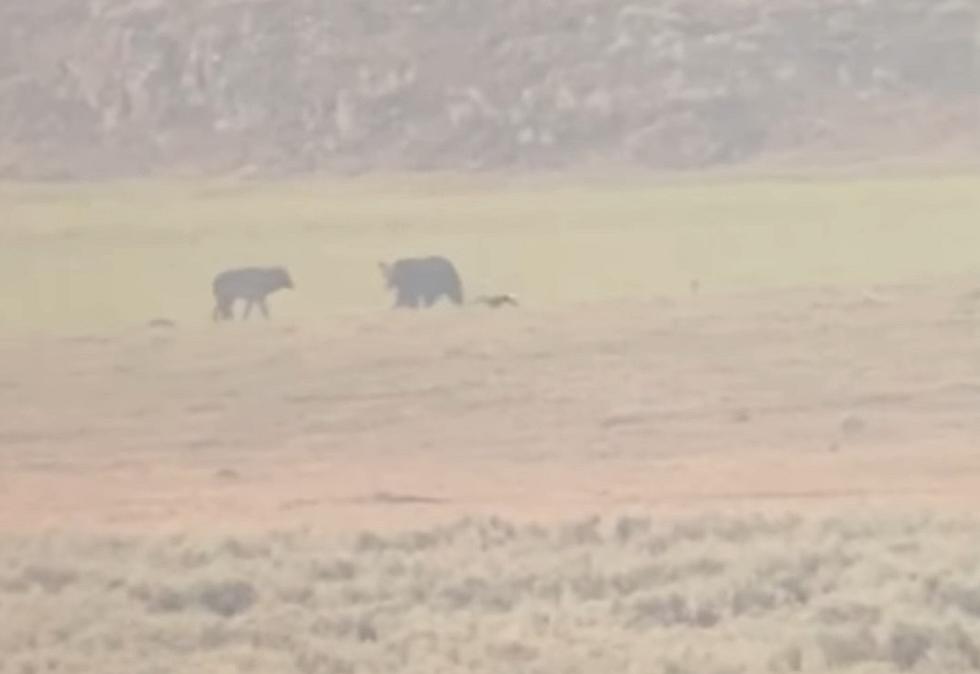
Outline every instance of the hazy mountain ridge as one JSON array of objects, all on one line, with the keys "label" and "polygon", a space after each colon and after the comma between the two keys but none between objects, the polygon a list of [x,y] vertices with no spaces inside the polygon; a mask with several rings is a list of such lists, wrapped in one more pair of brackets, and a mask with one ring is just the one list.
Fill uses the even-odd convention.
[{"label": "hazy mountain ridge", "polygon": [[636,164],[661,169],[695,168],[779,155],[822,156],[842,148],[861,149],[873,157],[932,151],[942,142],[971,157],[980,155],[980,9],[970,0],[783,0],[779,2],[663,0],[422,0],[404,3],[387,0],[47,0],[15,1],[0,6],[0,175],[90,177],[174,171],[211,172],[256,169],[264,172],[530,168],[557,168],[591,162]]}]

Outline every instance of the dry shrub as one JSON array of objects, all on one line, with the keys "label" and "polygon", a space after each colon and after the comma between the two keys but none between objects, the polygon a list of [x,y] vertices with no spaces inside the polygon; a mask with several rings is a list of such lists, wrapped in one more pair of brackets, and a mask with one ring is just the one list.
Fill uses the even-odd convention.
[{"label": "dry shrub", "polygon": [[980,618],[980,587],[959,583],[953,582],[942,588],[941,593],[941,600],[947,605],[953,606],[972,618]]},{"label": "dry shrub", "polygon": [[22,578],[27,585],[34,585],[49,593],[58,593],[78,579],[75,571],[69,569],[41,564],[32,564],[23,569]]},{"label": "dry shrub", "polygon": [[855,665],[880,659],[879,648],[874,634],[867,628],[861,628],[850,630],[841,629],[831,632],[824,632],[817,635],[816,642],[826,664],[829,668],[834,669],[846,668]]},{"label": "dry shrub", "polygon": [[874,606],[859,602],[848,601],[843,603],[837,603],[819,608],[816,613],[816,619],[829,625],[856,624],[874,625],[882,618],[882,607]]},{"label": "dry shrub", "polygon": [[145,583],[130,587],[129,594],[132,598],[144,604],[149,613],[171,613],[183,611],[189,603],[188,597],[182,592],[165,585],[153,586]]},{"label": "dry shrub", "polygon": [[0,670],[48,672],[46,656],[56,657],[62,668],[105,673],[210,671],[395,672],[422,674],[441,670],[476,674],[625,671],[650,672],[787,672],[845,669],[942,674],[980,669],[980,647],[974,630],[975,546],[980,524],[851,514],[825,521],[766,517],[702,517],[678,522],[641,516],[586,520],[558,526],[520,526],[497,519],[472,519],[422,532],[328,538],[305,532],[286,532],[239,538],[145,537],[120,542],[65,536],[43,540],[7,538],[0,547],[0,566],[7,581],[0,584]]},{"label": "dry shrub", "polygon": [[349,559],[343,558],[338,559],[316,560],[311,565],[311,575],[314,580],[328,582],[341,582],[353,580],[357,573],[357,567],[355,563]]},{"label": "dry shrub", "polygon": [[980,671],[980,648],[975,630],[968,631],[958,623],[952,623],[938,630],[936,636],[936,646],[933,650],[940,650],[945,654],[943,658],[948,664],[949,671],[963,670],[974,671]]},{"label": "dry shrub", "polygon": [[933,637],[932,630],[920,625],[914,625],[900,622],[893,626],[885,647],[889,659],[902,671],[912,669],[926,657],[932,645]]},{"label": "dry shrub", "polygon": [[779,674],[791,672],[800,672],[803,667],[803,650],[798,644],[793,644],[781,648],[774,653],[769,660],[768,668],[770,672]]},{"label": "dry shrub", "polygon": [[201,606],[215,614],[227,618],[232,617],[248,611],[257,601],[258,595],[255,589],[249,582],[237,580],[225,580],[200,583],[193,591],[196,600]]}]

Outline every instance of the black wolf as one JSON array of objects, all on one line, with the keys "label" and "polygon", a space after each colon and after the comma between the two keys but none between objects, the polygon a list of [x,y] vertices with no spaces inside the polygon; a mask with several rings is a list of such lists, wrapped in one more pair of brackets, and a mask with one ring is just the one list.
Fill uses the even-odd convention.
[{"label": "black wolf", "polygon": [[265,301],[268,294],[284,288],[289,289],[294,287],[293,282],[287,270],[282,267],[273,267],[265,268],[250,267],[228,270],[220,273],[215,277],[212,285],[216,303],[213,313],[213,321],[234,319],[233,306],[237,299],[244,299],[246,304],[242,319],[248,318],[253,304],[257,304],[266,319],[270,315]]},{"label": "black wolf", "polygon": [[453,303],[460,306],[463,302],[463,287],[458,273],[452,262],[442,256],[428,256],[430,257],[400,259],[390,264],[382,262],[380,266],[387,288],[395,291],[396,295],[394,308],[406,308],[430,307],[443,296],[447,298]]}]

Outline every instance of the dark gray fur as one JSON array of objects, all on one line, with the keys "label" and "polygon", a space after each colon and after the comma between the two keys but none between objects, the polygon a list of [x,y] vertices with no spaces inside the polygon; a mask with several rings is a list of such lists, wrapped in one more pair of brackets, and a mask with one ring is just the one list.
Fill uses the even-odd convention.
[{"label": "dark gray fur", "polygon": [[245,300],[246,304],[242,319],[248,319],[253,305],[257,305],[266,319],[270,316],[266,302],[267,295],[280,289],[290,289],[294,287],[293,282],[287,270],[282,267],[271,267],[265,268],[249,267],[229,270],[217,274],[213,282],[213,291],[216,303],[213,313],[213,321],[234,319],[233,306],[236,300],[241,299]]},{"label": "dark gray fur", "polygon": [[452,262],[442,256],[430,256],[418,258],[402,258],[390,264],[379,263],[388,289],[396,292],[394,308],[409,308],[430,307],[443,296],[456,305],[463,305],[464,298],[463,287],[458,273]]}]

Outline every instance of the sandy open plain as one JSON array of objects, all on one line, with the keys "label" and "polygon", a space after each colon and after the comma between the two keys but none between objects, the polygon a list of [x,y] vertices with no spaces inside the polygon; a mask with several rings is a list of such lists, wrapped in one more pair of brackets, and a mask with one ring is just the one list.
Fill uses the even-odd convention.
[{"label": "sandy open plain", "polygon": [[130,530],[312,524],[321,527],[419,526],[474,513],[571,516],[638,506],[740,505],[747,501],[788,504],[893,500],[979,503],[980,347],[968,282],[881,286],[864,292],[827,288],[495,311],[479,308],[337,318],[312,327],[279,321],[191,329],[139,327],[68,337],[35,336],[7,340],[3,346],[3,504],[0,525],[21,531],[47,527],[120,527]]},{"label": "sandy open plain", "polygon": [[[50,525],[161,527],[314,523],[325,528],[421,524],[475,512],[559,515],[633,506],[895,498],[957,501],[976,492],[980,345],[976,319],[980,281],[979,182],[968,176],[881,179],[783,179],[567,183],[439,181],[236,185],[8,186],[3,273],[8,334],[0,348],[2,499],[0,525],[18,530]],[[419,251],[446,253],[458,263],[469,293],[516,291],[524,305],[515,311],[467,307],[412,315],[389,311],[375,262]],[[289,264],[298,289],[272,296],[273,321],[211,325],[210,277],[222,267],[257,263]],[[174,327],[150,328],[148,320],[172,319]]]},{"label": "sandy open plain", "polygon": [[[333,203],[310,188],[280,187],[255,195],[126,189],[5,188],[12,222],[4,232],[5,328],[0,350],[0,628],[1,672],[512,672],[973,671],[980,666],[980,570],[974,509],[980,505],[980,249],[976,179],[932,178],[902,181],[601,187],[591,192],[457,189],[447,194],[410,185],[383,200],[372,189],[346,187]],[[514,291],[523,301],[519,309],[449,308],[417,313],[390,311],[373,264],[398,252],[447,252],[457,259],[471,292]],[[273,320],[211,325],[208,285],[216,266],[259,261],[263,252],[294,268],[297,290],[272,297]],[[259,226],[276,209],[284,212],[282,229]]]}]

